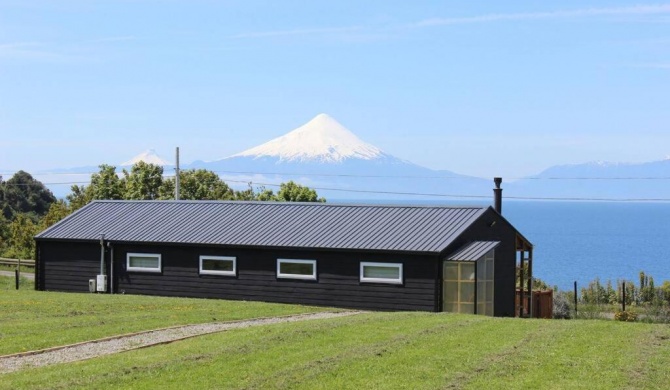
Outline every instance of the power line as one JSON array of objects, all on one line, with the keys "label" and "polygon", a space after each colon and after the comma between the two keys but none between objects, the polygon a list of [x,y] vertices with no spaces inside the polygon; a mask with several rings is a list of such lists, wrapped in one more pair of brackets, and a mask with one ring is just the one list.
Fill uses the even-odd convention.
[{"label": "power line", "polygon": [[[80,182],[62,182],[42,183],[42,184],[46,186],[49,185],[65,185],[86,184],[90,184],[90,181],[84,181]],[[34,183],[12,183],[2,182],[0,185],[9,186],[30,186],[36,184]]]},{"label": "power line", "polygon": [[[332,187],[308,187],[315,190],[372,194],[432,197],[436,197],[466,199],[490,199],[491,195],[474,195],[452,194],[430,193],[389,191],[371,190],[348,189]],[[553,201],[593,201],[616,202],[670,202],[670,198],[615,198],[593,197],[539,197],[517,196],[505,196],[505,199],[524,200]],[[280,187],[282,184],[257,182],[246,180],[242,180],[226,179],[227,182],[242,183],[253,185],[276,187]],[[41,183],[45,185],[61,185],[90,184],[89,180],[84,182],[63,182]],[[33,185],[30,183],[13,183],[9,184],[3,181],[3,185],[24,186]],[[173,178],[175,175],[165,175],[164,178]]]},{"label": "power line", "polygon": [[259,175],[303,176],[326,177],[337,177],[360,178],[389,178],[394,179],[398,178],[421,179],[481,179],[481,178],[465,176],[435,176],[413,175],[376,175],[354,174],[337,174],[315,173],[293,173],[271,172],[256,172],[234,171],[214,171],[214,173],[221,174],[236,174]]},{"label": "power line", "polygon": [[[445,197],[456,198],[484,198],[488,199],[492,196],[476,195],[464,195],[444,194],[426,193],[404,192],[385,191],[365,190],[346,189],[326,187],[310,187],[309,188],[317,190],[346,192],[359,193],[382,194],[417,196]],[[281,184],[271,183],[266,183],[238,180],[226,180],[232,182],[254,184],[264,186],[281,187]]]},{"label": "power line", "polygon": [[[574,197],[534,197],[512,196],[504,196],[505,199],[523,200],[566,201],[596,201],[619,202],[670,202],[670,198],[608,198]],[[492,199],[490,195],[466,195],[446,194],[428,193],[406,192],[362,190],[322,187],[308,187],[317,190],[347,192],[394,195],[417,196],[441,197],[456,198]],[[228,180],[229,182],[246,183],[252,185],[254,184],[264,186],[280,187],[280,184],[272,183],[266,183],[238,180]]]},{"label": "power line", "polygon": [[510,178],[507,180],[670,180],[670,177],[526,177],[524,178]]},{"label": "power line", "polygon": [[[448,180],[459,179],[476,179],[487,180],[486,178],[471,176],[419,175],[399,175],[349,174],[294,172],[266,172],[238,171],[220,170],[218,171],[210,171],[219,174],[256,175],[295,176],[324,177],[368,178],[408,179],[444,179]],[[587,176],[563,177],[554,176],[548,177],[505,177],[506,180],[512,180],[516,181],[525,180],[594,180],[603,181],[612,180],[619,181],[636,180],[643,181],[670,180],[670,176],[653,176],[637,177],[633,176],[611,177],[605,177],[599,176],[595,177]],[[33,175],[36,176],[57,176],[92,175],[100,172],[41,172]],[[4,175],[9,176],[15,173],[11,172],[0,173],[0,177]]]},{"label": "power line", "polygon": [[[329,177],[375,178],[386,178],[433,179],[475,179],[488,180],[483,178],[471,176],[445,176],[439,175],[435,176],[425,175],[371,175],[349,174],[333,174],[311,173],[293,173],[271,172],[226,171],[212,171],[218,174],[237,174],[260,175],[306,176]],[[670,180],[670,176],[666,177],[516,177],[506,178],[506,180]]]}]

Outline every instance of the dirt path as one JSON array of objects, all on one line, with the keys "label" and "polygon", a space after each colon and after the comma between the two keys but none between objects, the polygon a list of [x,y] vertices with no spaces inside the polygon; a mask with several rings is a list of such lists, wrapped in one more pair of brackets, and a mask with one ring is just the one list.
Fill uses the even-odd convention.
[{"label": "dirt path", "polygon": [[31,367],[36,367],[83,360],[105,355],[167,343],[201,335],[248,327],[309,320],[333,318],[360,314],[360,311],[348,311],[346,312],[330,312],[284,316],[219,323],[196,324],[142,332],[91,341],[65,346],[4,356],[0,356],[0,374],[7,373]]}]

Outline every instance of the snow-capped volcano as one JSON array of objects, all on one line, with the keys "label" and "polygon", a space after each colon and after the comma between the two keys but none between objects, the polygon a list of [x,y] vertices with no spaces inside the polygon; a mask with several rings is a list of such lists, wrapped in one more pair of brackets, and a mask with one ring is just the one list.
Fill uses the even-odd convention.
[{"label": "snow-capped volcano", "polygon": [[144,161],[145,163],[149,163],[162,166],[169,165],[170,163],[159,156],[154,149],[149,149],[131,158],[131,159],[120,164],[122,166],[131,166],[140,161]]},{"label": "snow-capped volcano", "polygon": [[352,159],[373,160],[387,155],[378,148],[363,141],[330,116],[322,113],[315,117],[307,123],[284,135],[230,157],[278,158],[280,162],[304,162],[339,163],[346,159]]},{"label": "snow-capped volcano", "polygon": [[[284,135],[242,152],[220,160],[206,162],[197,160],[186,166],[186,169],[207,169],[218,173],[225,180],[234,183],[252,183],[252,185],[273,186],[292,180],[319,190],[319,194],[331,199],[398,197],[416,186],[415,180],[421,181],[418,188],[428,193],[437,193],[490,194],[491,181],[464,176],[448,171],[435,171],[412,163],[384,152],[377,147],[363,141],[327,114],[319,114],[307,123]],[[448,180],[434,180],[439,177],[448,177]]]}]

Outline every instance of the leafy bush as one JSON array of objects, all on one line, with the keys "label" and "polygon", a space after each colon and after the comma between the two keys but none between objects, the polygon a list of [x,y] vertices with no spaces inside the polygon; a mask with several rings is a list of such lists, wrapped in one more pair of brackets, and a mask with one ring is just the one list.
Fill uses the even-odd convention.
[{"label": "leafy bush", "polygon": [[580,304],[578,308],[577,312],[574,318],[579,319],[608,319],[608,313],[612,313],[609,305],[587,304]]},{"label": "leafy bush", "polygon": [[618,321],[633,322],[637,320],[637,314],[631,311],[617,311],[616,310],[614,319]]},{"label": "leafy bush", "polygon": [[658,303],[645,306],[644,310],[639,319],[641,322],[652,323],[661,323],[670,324],[670,307],[666,304],[662,303]]},{"label": "leafy bush", "polygon": [[571,301],[570,297],[568,293],[564,291],[556,291],[553,297],[553,318],[558,319],[568,319],[572,318],[572,312]]}]

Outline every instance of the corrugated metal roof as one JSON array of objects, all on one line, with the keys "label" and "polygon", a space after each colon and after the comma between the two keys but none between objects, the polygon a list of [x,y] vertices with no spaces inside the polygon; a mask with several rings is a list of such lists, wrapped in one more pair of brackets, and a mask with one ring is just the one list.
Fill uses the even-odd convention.
[{"label": "corrugated metal roof", "polygon": [[101,232],[105,234],[105,239],[117,242],[175,243],[214,245],[376,250],[427,252],[441,252],[473,222],[486,211],[487,207],[397,206],[365,205],[342,205],[314,203],[220,201],[95,201],[38,235],[36,239],[82,240],[99,240]]},{"label": "corrugated metal roof", "polygon": [[460,249],[450,256],[449,256],[447,260],[454,261],[476,261],[478,260],[491,250],[496,248],[500,243],[499,241],[475,241],[466,245]]}]

